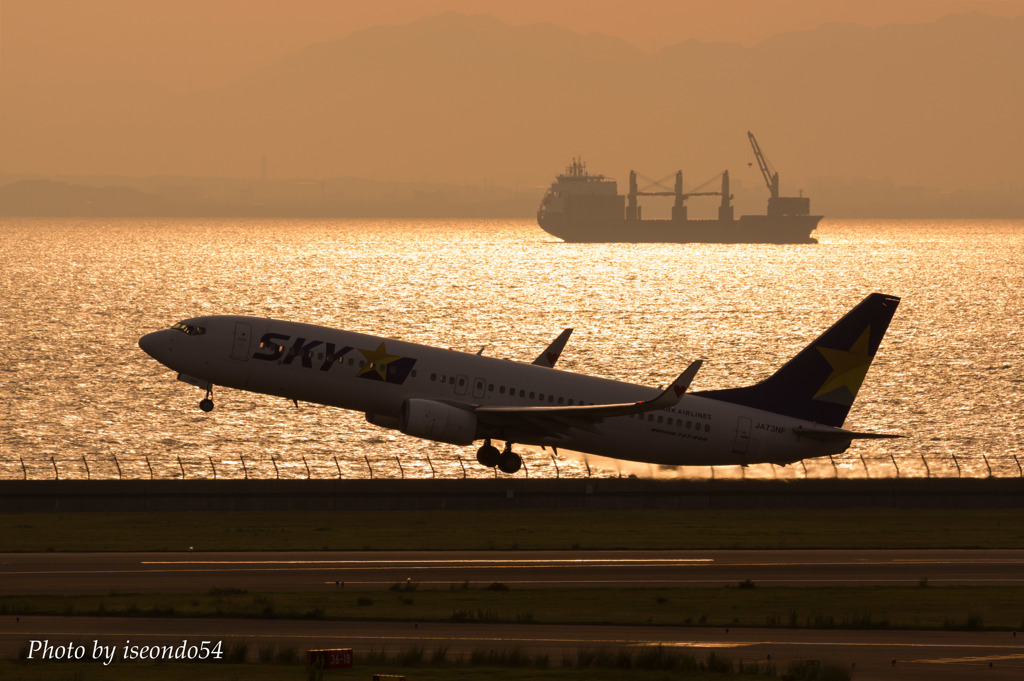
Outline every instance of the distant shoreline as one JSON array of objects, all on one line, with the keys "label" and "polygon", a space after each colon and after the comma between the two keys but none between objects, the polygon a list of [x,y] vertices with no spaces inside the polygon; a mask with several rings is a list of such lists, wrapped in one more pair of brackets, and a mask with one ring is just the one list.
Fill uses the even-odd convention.
[{"label": "distant shoreline", "polygon": [[[538,189],[422,183],[393,183],[354,179],[265,181],[248,179],[201,178],[130,178],[16,179],[0,177],[0,217],[43,218],[196,218],[227,219],[518,219],[534,221],[541,194]],[[868,195],[862,183],[846,181],[820,184],[813,192],[816,213],[825,215],[825,219],[1024,219],[1024,195],[990,196],[968,190],[953,195],[925,188],[877,187]],[[763,187],[752,191],[736,188],[737,215],[764,213]],[[707,206],[699,203],[695,217]]]}]

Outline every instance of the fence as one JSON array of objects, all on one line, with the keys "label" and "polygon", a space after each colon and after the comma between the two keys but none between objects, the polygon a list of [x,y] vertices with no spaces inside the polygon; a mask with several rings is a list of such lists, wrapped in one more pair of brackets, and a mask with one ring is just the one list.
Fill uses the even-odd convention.
[{"label": "fence", "polygon": [[235,479],[441,479],[494,477],[581,478],[636,477],[698,479],[712,479],[935,478],[1024,478],[1024,471],[1016,454],[1000,457],[994,466],[988,456],[972,457],[955,456],[911,459],[892,456],[871,458],[853,455],[801,461],[791,465],[755,464],[748,466],[697,466],[676,468],[603,460],[598,463],[585,458],[557,457],[550,452],[540,451],[531,454],[523,453],[523,469],[513,477],[465,460],[460,453],[440,460],[425,456],[403,458],[398,455],[343,457],[328,453],[311,461],[305,454],[292,458],[273,456],[239,456],[238,460],[216,459],[208,454],[196,455],[130,456],[105,453],[76,457],[13,457],[0,455],[0,479],[46,480]]}]

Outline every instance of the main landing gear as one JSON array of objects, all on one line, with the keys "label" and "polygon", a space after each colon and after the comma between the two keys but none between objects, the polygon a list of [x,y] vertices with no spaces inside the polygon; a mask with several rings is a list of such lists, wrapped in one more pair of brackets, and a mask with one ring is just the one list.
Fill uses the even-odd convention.
[{"label": "main landing gear", "polygon": [[486,439],[485,444],[478,449],[476,456],[478,463],[485,467],[492,468],[498,465],[501,455],[498,449],[492,445],[490,439]]},{"label": "main landing gear", "polygon": [[521,457],[512,451],[512,442],[506,442],[505,449],[501,452],[491,444],[491,440],[487,439],[484,444],[478,449],[477,456],[477,461],[482,465],[489,468],[497,467],[502,472],[508,474],[514,474],[522,468],[523,463]]}]

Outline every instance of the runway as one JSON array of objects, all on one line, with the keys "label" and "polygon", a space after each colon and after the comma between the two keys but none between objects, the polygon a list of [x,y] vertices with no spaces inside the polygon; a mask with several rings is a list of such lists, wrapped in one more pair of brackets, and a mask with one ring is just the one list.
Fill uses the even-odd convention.
[{"label": "runway", "polygon": [[788,551],[678,551],[352,552],[128,553],[62,553],[0,554],[0,583],[5,594],[83,594],[160,592],[167,593],[205,592],[214,587],[231,587],[255,591],[308,591],[343,582],[346,589],[379,589],[411,580],[424,588],[447,588],[453,584],[487,585],[497,581],[518,588],[575,588],[721,586],[747,580],[765,586],[912,585],[925,580],[932,585],[1024,585],[1024,550],[792,550]]},{"label": "runway", "polygon": [[[592,588],[596,599],[605,587],[720,586],[749,579],[759,585],[798,586],[904,584],[1018,585],[1024,583],[1024,550],[802,550],[774,551],[243,552],[0,554],[0,587],[5,594],[202,593],[219,586],[254,591],[315,591],[334,588],[343,581],[345,589],[380,589],[411,580],[424,589],[447,589],[454,583],[482,587],[498,581],[514,588]],[[429,652],[445,646],[454,660],[477,650],[522,650],[550,656],[553,664],[583,648],[633,648],[656,645],[687,649],[702,660],[711,650],[742,661],[773,660],[781,672],[794,660],[834,661],[854,666],[857,678],[931,680],[974,678],[983,672],[990,679],[1024,678],[1024,637],[1005,632],[979,632],[722,628],[466,623],[357,622],[276,620],[25,616],[0,618],[0,653],[12,656],[34,639],[125,645],[125,641],[166,645],[199,640],[246,641],[254,658],[260,645],[290,646],[300,651],[322,647],[352,647],[357,655],[373,650],[403,651],[419,645]]]},{"label": "runway", "polygon": [[[45,639],[56,645],[74,642],[92,650],[95,640],[110,647],[131,644],[180,645],[184,639],[191,644],[202,641],[247,642],[251,661],[256,659],[260,645],[292,646],[299,651],[320,648],[354,648],[358,667],[361,655],[371,650],[403,651],[422,645],[429,656],[437,647],[447,647],[447,660],[465,659],[474,650],[510,650],[518,648],[534,655],[547,654],[553,667],[559,665],[562,655],[574,656],[578,649],[634,649],[657,645],[682,649],[702,660],[712,651],[737,661],[773,661],[781,672],[793,661],[834,661],[855,670],[855,678],[914,681],[941,681],[947,679],[1018,679],[1024,676],[1024,637],[1005,632],[831,631],[745,628],[732,630],[685,627],[651,627],[490,624],[335,622],[331,621],[29,617],[16,621],[11,615],[0,618],[0,654],[8,658],[32,640]],[[113,664],[130,665],[132,661],[118,661]]]}]

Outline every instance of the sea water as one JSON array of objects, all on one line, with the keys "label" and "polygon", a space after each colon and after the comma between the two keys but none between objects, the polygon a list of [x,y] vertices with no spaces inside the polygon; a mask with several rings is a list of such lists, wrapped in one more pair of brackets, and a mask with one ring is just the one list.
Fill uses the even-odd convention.
[{"label": "sea water", "polygon": [[565,244],[525,220],[346,220],[12,219],[0,219],[0,401],[0,478],[407,478],[495,476],[475,463],[475,448],[422,441],[368,424],[360,413],[218,388],[215,412],[197,409],[203,394],[137,348],[139,336],[198,315],[235,314],[283,318],[529,362],[566,326],[575,329],[558,369],[663,387],[695,358],[706,360],[691,389],[701,390],[748,385],[767,376],[872,291],[893,294],[903,299],[845,425],[852,430],[902,434],[902,439],[856,441],[845,454],[781,467],[772,465],[672,468],[627,464],[520,446],[526,464],[519,477],[614,475],[709,477],[1021,476],[1024,400],[1024,221],[823,220],[815,233],[818,245]]}]

